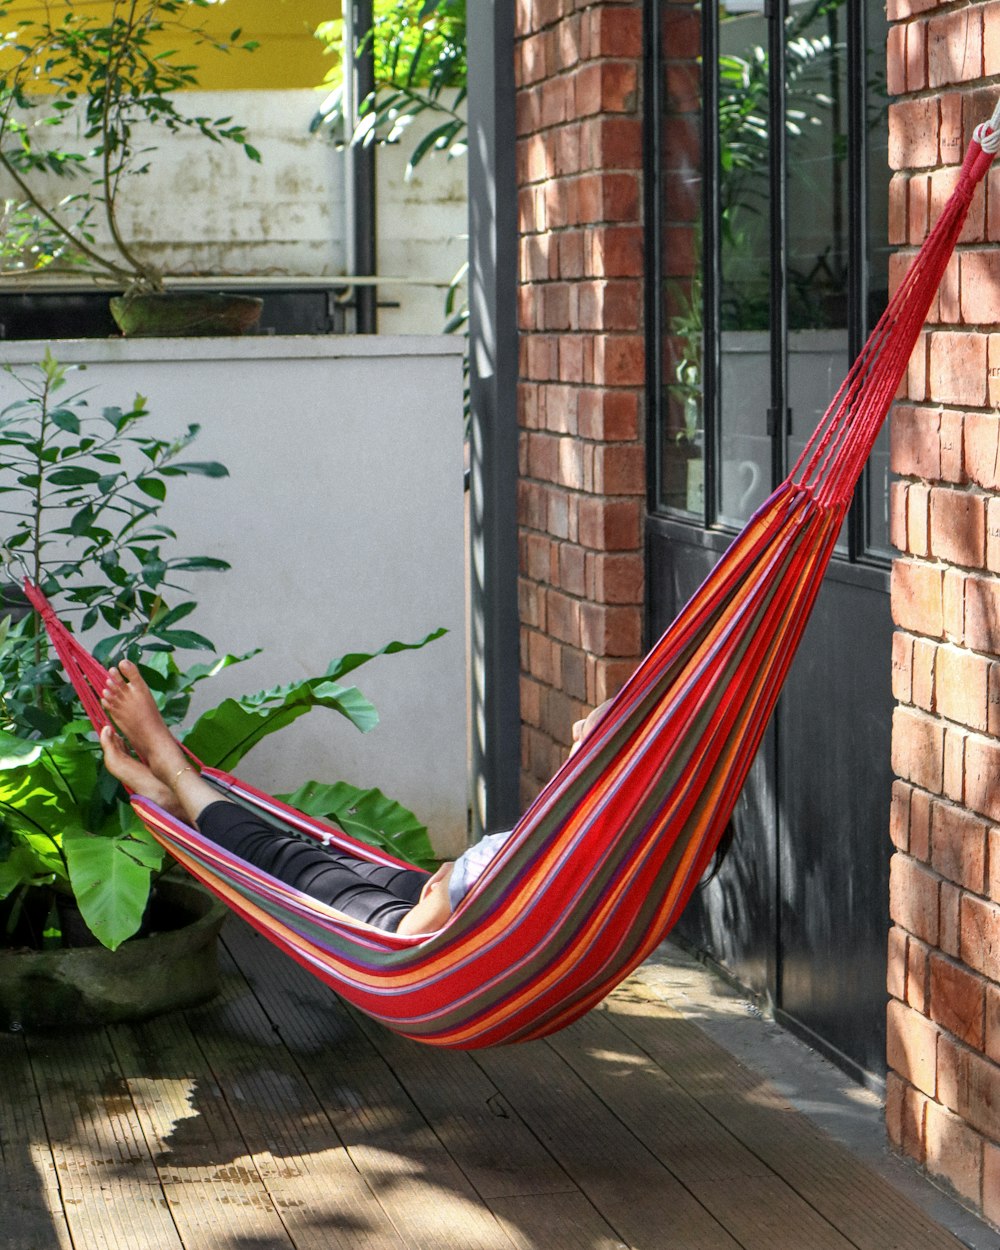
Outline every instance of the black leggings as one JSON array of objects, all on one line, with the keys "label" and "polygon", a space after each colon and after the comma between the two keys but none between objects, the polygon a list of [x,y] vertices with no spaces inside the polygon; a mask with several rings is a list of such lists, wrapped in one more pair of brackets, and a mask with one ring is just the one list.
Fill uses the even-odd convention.
[{"label": "black leggings", "polygon": [[297,835],[285,833],[237,804],[225,799],[207,805],[198,816],[197,826],[207,838],[268,874],[353,918],[393,932],[416,902],[429,875],[422,871],[372,863]]}]

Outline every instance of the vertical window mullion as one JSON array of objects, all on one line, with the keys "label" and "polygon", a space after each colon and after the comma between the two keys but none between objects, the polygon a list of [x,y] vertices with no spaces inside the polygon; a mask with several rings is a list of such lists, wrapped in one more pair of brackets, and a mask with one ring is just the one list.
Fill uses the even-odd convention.
[{"label": "vertical window mullion", "polygon": [[765,13],[768,20],[769,55],[769,121],[771,140],[770,166],[771,312],[770,336],[771,348],[771,404],[769,430],[772,440],[772,486],[782,480],[788,471],[788,374],[787,351],[788,343],[787,270],[787,174],[786,75],[785,32],[787,9],[787,0],[766,0]]}]

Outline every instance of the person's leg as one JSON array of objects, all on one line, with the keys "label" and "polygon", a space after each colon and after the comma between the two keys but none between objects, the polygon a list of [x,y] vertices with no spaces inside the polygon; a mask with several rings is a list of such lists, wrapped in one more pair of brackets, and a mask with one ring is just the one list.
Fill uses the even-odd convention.
[{"label": "person's leg", "polygon": [[225,799],[204,807],[197,822],[202,833],[214,843],[279,880],[357,920],[393,931],[417,901],[428,875],[422,871],[372,863],[332,848],[325,848],[304,838],[280,831],[255,814]]},{"label": "person's leg", "polygon": [[285,833],[230,800],[219,798],[218,792],[204,781],[168,730],[148,688],[135,666],[126,661],[110,675],[102,702],[124,734],[147,760],[146,764],[128,754],[120,738],[108,727],[100,734],[107,769],[135,793],[144,794],[166,810],[197,825],[208,838],[266,872],[353,917],[392,930],[419,898],[428,874],[416,869],[402,869],[373,862],[322,847],[306,838]]}]

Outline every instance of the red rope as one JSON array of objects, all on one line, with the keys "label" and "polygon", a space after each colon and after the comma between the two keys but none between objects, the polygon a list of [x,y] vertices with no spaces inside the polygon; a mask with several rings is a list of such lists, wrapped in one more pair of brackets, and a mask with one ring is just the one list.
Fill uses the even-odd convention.
[{"label": "red rope", "polygon": [[970,145],[961,168],[956,188],[885,310],[789,476],[795,484],[813,487],[818,501],[825,504],[848,502],[908,365],[910,357],[964,225],[973,194],[992,162],[993,153],[984,149],[980,140],[990,133],[986,129]]}]

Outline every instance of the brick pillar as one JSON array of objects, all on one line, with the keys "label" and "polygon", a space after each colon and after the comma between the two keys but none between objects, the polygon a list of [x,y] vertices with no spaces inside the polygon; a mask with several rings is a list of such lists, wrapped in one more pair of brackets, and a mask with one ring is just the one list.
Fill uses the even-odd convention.
[{"label": "brick pillar", "polygon": [[[1000,237],[1000,174],[993,172],[985,199],[979,191],[964,234],[911,365],[907,385],[892,418],[893,540],[901,552],[892,574],[894,696],[893,767],[899,779],[894,785],[888,983],[888,1130],[893,1143],[1000,1224],[1000,829],[1000,509],[1000,333],[1000,255],[993,246]],[[952,185],[973,126],[991,114],[998,89],[980,89],[976,80],[1000,72],[1000,9],[985,3],[937,14],[927,0],[889,0],[888,87],[900,98],[890,109],[890,240],[900,248],[896,278],[906,257],[921,240]]]},{"label": "brick pillar", "polygon": [[516,55],[520,260],[519,325],[521,340],[519,415],[521,433],[519,507],[522,645],[522,776],[525,801],[530,800],[566,755],[573,720],[615,692],[641,656],[644,582],[642,534],[645,502],[641,71],[643,6],[635,0],[597,3],[575,0],[517,0]]}]

